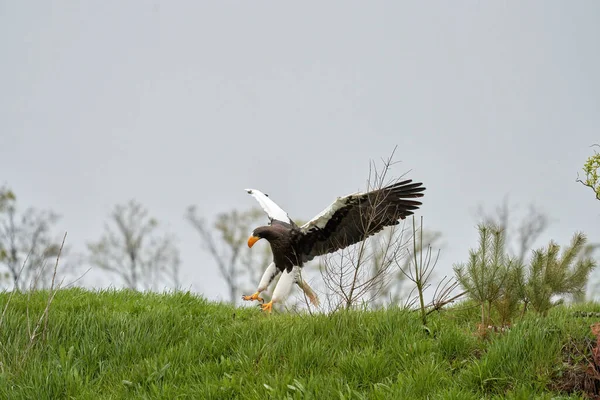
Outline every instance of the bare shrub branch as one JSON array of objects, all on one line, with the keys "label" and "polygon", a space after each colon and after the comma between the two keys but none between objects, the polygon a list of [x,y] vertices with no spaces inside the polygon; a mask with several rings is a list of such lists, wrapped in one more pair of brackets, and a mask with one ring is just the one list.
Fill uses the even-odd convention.
[{"label": "bare shrub branch", "polygon": [[431,313],[426,310],[432,307],[436,310],[453,301],[459,297],[449,298],[451,294],[458,285],[450,281],[446,281],[446,276],[438,283],[431,303],[426,305],[424,293],[430,286],[430,279],[439,259],[440,249],[434,254],[430,244],[427,245],[427,250],[423,250],[424,245],[423,238],[423,216],[418,229],[416,225],[414,215],[412,219],[413,225],[411,238],[412,240],[412,251],[408,248],[406,249],[407,257],[407,262],[400,263],[396,259],[396,264],[402,275],[410,282],[414,284],[405,301],[404,307],[412,310],[417,303],[423,325],[427,325],[427,316]]},{"label": "bare shrub branch", "polygon": [[[325,296],[330,309],[336,310],[341,308],[348,309],[360,303],[367,304],[373,307],[381,296],[389,293],[388,288],[395,272],[395,265],[406,255],[404,251],[408,241],[406,237],[403,223],[386,228],[380,233],[376,235],[377,227],[374,221],[380,220],[380,214],[385,212],[385,208],[377,205],[384,204],[386,192],[377,192],[376,196],[369,198],[369,207],[365,207],[369,215],[363,214],[360,219],[361,229],[364,233],[361,241],[353,245],[346,247],[341,244],[343,248],[332,254],[323,255],[320,264],[320,273],[327,292]],[[389,172],[394,163],[395,148],[390,157],[382,160],[383,167],[379,168],[371,161],[366,186],[366,191],[376,191],[394,183],[399,182],[402,177],[395,179],[389,179]]]},{"label": "bare shrub branch", "polygon": [[445,306],[457,300],[467,294],[467,291],[463,291],[453,296],[451,296],[454,291],[460,286],[458,280],[457,282],[455,278],[449,279],[445,275],[439,282],[433,295],[432,301],[426,306],[427,311],[426,314],[427,315],[440,310]]}]

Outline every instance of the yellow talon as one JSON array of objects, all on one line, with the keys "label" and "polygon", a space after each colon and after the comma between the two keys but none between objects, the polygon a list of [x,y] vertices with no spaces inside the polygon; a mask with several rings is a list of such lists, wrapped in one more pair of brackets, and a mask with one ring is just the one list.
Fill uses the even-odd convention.
[{"label": "yellow talon", "polygon": [[264,299],[258,296],[261,293],[257,292],[249,296],[242,296],[242,299],[246,301],[255,300],[257,300],[262,303],[264,302]]},{"label": "yellow talon", "polygon": [[267,311],[265,312],[271,313],[272,309],[273,302],[271,300],[269,303],[261,305],[262,311]]}]

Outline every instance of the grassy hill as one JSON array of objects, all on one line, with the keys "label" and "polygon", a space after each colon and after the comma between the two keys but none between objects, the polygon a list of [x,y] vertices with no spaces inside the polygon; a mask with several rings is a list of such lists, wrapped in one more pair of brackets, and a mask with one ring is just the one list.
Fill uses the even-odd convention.
[{"label": "grassy hill", "polygon": [[[557,307],[545,318],[530,314],[515,323],[509,332],[495,333],[485,340],[476,335],[477,309],[460,305],[431,317],[429,332],[422,327],[416,314],[396,309],[372,312],[356,311],[314,316],[282,314],[264,315],[256,308],[236,308],[211,302],[186,293],[167,295],[137,293],[129,291],[90,291],[71,289],[58,292],[50,309],[46,331],[42,321],[36,339],[30,341],[30,335],[46,305],[48,293],[18,294],[12,297],[0,326],[0,399],[124,399],[128,398],[169,399],[379,399],[582,398],[580,393],[559,393],[558,388],[572,390],[583,384],[585,360],[590,357],[591,324],[600,318],[574,317],[574,310],[600,311],[600,305],[582,305],[575,308]],[[0,294],[0,306],[4,309],[10,294]]]}]

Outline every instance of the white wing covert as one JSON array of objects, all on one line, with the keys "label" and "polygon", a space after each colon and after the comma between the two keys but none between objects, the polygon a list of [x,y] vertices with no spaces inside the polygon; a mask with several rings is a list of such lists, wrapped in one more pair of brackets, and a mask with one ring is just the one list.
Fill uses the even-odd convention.
[{"label": "white wing covert", "polygon": [[300,227],[303,231],[307,231],[315,227],[319,229],[323,229],[327,223],[335,213],[337,211],[343,207],[347,205],[349,199],[356,195],[361,193],[355,193],[340,197],[339,197],[320,213],[312,218],[312,219]]}]

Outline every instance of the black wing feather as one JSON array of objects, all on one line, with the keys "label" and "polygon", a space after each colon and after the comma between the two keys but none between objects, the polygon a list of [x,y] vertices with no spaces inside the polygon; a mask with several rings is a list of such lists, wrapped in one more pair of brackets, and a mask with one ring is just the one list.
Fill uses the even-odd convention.
[{"label": "black wing feather", "polygon": [[302,254],[304,261],[308,261],[317,256],[333,252],[359,242],[379,232],[388,226],[397,225],[402,220],[411,215],[423,204],[419,201],[410,199],[424,197],[423,192],[426,188],[420,183],[412,183],[412,180],[406,180],[370,192],[347,196],[345,204],[334,212],[322,229],[314,225],[305,230],[298,230],[294,238],[297,245],[297,250]]}]

